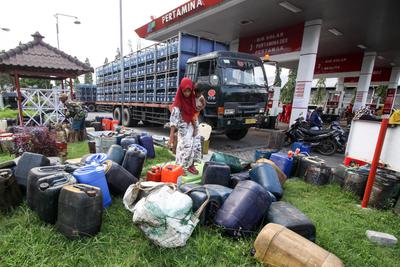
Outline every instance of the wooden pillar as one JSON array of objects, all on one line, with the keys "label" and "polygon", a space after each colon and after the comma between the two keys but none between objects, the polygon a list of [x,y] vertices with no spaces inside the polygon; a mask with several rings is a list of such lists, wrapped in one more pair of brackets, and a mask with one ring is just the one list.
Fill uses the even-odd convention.
[{"label": "wooden pillar", "polygon": [[64,81],[62,78],[61,83],[62,94],[63,93],[65,93],[64,85]]},{"label": "wooden pillar", "polygon": [[73,82],[71,77],[69,81],[70,83],[70,97],[72,101],[74,99],[73,94]]},{"label": "wooden pillar", "polygon": [[15,84],[17,93],[18,113],[19,120],[20,126],[23,126],[23,118],[22,101],[22,97],[20,89],[19,78],[18,72],[14,74],[15,80]]}]

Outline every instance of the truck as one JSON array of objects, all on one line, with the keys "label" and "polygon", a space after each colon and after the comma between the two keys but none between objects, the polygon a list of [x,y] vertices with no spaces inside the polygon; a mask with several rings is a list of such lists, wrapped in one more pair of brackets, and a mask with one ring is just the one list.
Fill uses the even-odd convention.
[{"label": "truck", "polygon": [[230,139],[239,140],[247,134],[249,128],[259,125],[266,121],[266,107],[268,98],[266,73],[261,59],[252,55],[236,52],[230,52],[227,44],[185,33],[179,33],[178,35],[130,54],[124,57],[124,83],[123,90],[121,90],[121,69],[119,60],[104,65],[96,69],[97,98],[96,105],[97,110],[109,111],[113,113],[113,117],[127,127],[134,126],[139,122],[164,125],[169,121],[171,105],[182,77],[188,77],[194,82],[202,82],[205,86],[204,96],[207,104],[199,117],[200,122],[205,122],[211,125],[214,134],[225,134]]},{"label": "truck", "polygon": [[77,84],[75,90],[75,96],[78,101],[84,104],[89,112],[93,112],[96,111],[97,90],[97,89],[96,85],[92,84]]}]

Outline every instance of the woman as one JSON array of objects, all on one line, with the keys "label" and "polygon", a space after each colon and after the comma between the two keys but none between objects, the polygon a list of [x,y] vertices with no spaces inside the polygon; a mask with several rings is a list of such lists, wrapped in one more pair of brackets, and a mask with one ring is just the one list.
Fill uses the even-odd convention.
[{"label": "woman", "polygon": [[197,135],[194,136],[194,128],[192,122],[196,112],[194,88],[192,81],[188,78],[183,78],[176,94],[171,113],[170,122],[170,139],[169,146],[173,147],[174,134],[177,129],[178,133],[176,155],[176,164],[180,165],[189,172],[194,174],[198,174],[198,170],[195,168],[194,163],[201,162],[201,146],[200,137]]}]

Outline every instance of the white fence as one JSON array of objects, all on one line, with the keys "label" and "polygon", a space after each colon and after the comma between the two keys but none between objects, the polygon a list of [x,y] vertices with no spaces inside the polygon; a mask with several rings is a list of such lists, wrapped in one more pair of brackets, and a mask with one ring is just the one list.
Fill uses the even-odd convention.
[{"label": "white fence", "polygon": [[59,101],[59,97],[62,92],[60,88],[47,89],[43,89],[21,88],[21,92],[23,97],[22,107],[23,111],[27,111],[24,114],[30,118],[25,123],[25,125],[32,124],[39,125],[43,125],[54,124],[63,122],[65,118],[64,111],[64,105]]}]

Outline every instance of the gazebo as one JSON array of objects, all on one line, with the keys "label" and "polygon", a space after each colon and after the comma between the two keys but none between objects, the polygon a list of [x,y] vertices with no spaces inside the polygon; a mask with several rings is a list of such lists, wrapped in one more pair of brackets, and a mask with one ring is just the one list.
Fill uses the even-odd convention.
[{"label": "gazebo", "polygon": [[93,68],[86,64],[56,48],[48,44],[43,41],[44,37],[39,32],[37,32],[31,35],[34,40],[25,44],[21,44],[15,48],[2,53],[0,53],[0,72],[7,73],[14,77],[18,100],[19,120],[21,126],[23,125],[22,106],[22,98],[19,81],[20,78],[27,78],[46,79],[60,81],[62,90],[64,90],[64,82],[69,78],[71,99],[73,96],[73,84],[72,79],[86,73],[93,72]]}]

